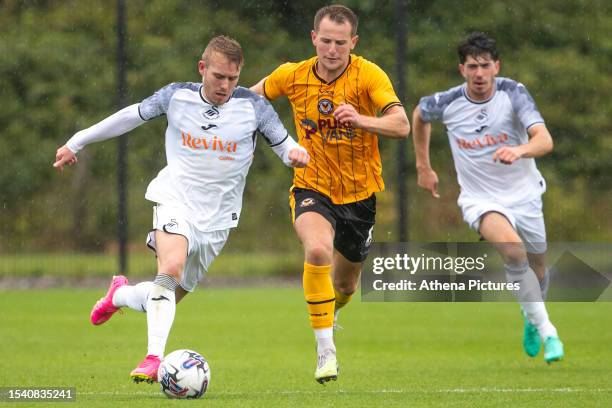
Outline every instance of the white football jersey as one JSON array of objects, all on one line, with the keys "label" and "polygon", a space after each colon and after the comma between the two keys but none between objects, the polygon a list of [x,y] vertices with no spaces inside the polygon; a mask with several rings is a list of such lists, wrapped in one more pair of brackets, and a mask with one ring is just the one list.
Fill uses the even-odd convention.
[{"label": "white football jersey", "polygon": [[228,102],[219,106],[212,105],[202,97],[201,83],[171,83],[141,102],[138,107],[141,118],[147,121],[166,113],[168,124],[165,136],[167,165],[148,186],[145,198],[151,201],[170,206],[177,206],[187,211],[194,225],[201,231],[220,230],[237,226],[241,212],[243,192],[248,171],[252,163],[256,142],[256,133],[260,131],[270,146],[275,146],[285,141],[289,136],[272,106],[262,97],[245,88],[237,87]]},{"label": "white football jersey", "polygon": [[545,123],[534,101],[523,84],[507,78],[496,78],[494,94],[488,101],[473,101],[468,97],[465,84],[422,98],[419,104],[422,119],[427,122],[440,120],[446,127],[461,191],[460,199],[490,199],[507,206],[528,201],[540,196],[545,190],[545,182],[537,167],[533,158],[522,158],[510,165],[493,161],[493,155],[497,149],[505,145],[512,146],[528,143],[528,129],[535,124]]}]

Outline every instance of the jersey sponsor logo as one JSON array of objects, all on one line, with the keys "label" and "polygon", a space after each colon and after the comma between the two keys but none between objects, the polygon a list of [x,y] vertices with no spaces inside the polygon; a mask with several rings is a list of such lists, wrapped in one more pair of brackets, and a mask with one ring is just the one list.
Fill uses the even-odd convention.
[{"label": "jersey sponsor logo", "polygon": [[182,145],[195,150],[209,150],[230,153],[235,153],[237,150],[237,142],[231,141],[225,141],[217,136],[213,136],[213,138],[207,138],[203,136],[198,138],[190,136],[191,134],[181,131]]},{"label": "jersey sponsor logo", "polygon": [[210,119],[215,119],[219,117],[220,116],[220,112],[218,108],[214,106],[211,106],[211,107],[203,111],[202,114],[205,118]]},{"label": "jersey sponsor logo", "polygon": [[300,207],[302,208],[314,205],[316,202],[317,201],[313,198],[304,198],[300,203]]},{"label": "jersey sponsor logo", "polygon": [[218,126],[214,124],[205,124],[207,125],[202,125],[201,128],[205,131],[215,128],[219,127]]},{"label": "jersey sponsor logo", "polygon": [[326,119],[319,119],[318,122],[308,119],[302,119],[300,123],[303,130],[304,130],[304,139],[312,139],[312,136],[318,132],[320,133],[322,140],[324,144],[334,140],[338,141],[344,138],[350,140],[354,138],[355,134],[354,130],[350,124],[348,125],[341,124],[334,118],[328,118]]},{"label": "jersey sponsor logo", "polygon": [[305,134],[304,133],[304,138],[309,139],[311,139],[311,136],[316,133],[317,129],[317,126],[315,122],[309,119],[302,119],[300,123],[303,130],[304,130]]},{"label": "jersey sponsor logo", "polygon": [[351,140],[355,137],[354,130],[350,124],[348,125],[341,124],[334,118],[329,118],[327,119],[321,119],[318,121],[318,125],[320,133],[321,134],[323,143],[326,143],[334,140],[338,141],[344,138]]},{"label": "jersey sponsor logo", "polygon": [[333,101],[327,98],[323,98],[318,101],[318,105],[317,106],[320,113],[326,115],[330,114],[333,110]]},{"label": "jersey sponsor logo", "polygon": [[461,149],[475,149],[475,150],[497,145],[500,144],[504,144],[508,141],[509,137],[505,132],[501,134],[496,136],[488,134],[470,141],[465,139],[460,138],[456,138],[456,142]]}]

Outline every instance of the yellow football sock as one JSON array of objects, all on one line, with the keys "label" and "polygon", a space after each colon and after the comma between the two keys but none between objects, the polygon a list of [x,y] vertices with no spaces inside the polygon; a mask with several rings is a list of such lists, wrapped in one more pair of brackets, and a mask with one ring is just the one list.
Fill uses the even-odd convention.
[{"label": "yellow football sock", "polygon": [[334,310],[334,291],[330,274],[332,265],[318,266],[304,263],[303,285],[305,298],[306,299],[311,325],[313,329],[329,328],[333,326]]},{"label": "yellow football sock", "polygon": [[335,297],[335,311],[339,310],[340,309],[350,302],[351,298],[352,298],[352,294],[348,295],[346,295],[340,292],[336,289],[334,287]]}]

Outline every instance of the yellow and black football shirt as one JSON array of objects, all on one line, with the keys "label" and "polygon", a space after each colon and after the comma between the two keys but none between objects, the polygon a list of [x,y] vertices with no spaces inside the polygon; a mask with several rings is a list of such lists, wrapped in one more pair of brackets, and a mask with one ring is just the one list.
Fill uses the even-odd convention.
[{"label": "yellow and black football shirt", "polygon": [[351,55],[348,66],[339,77],[328,83],[319,77],[316,72],[317,56],[298,63],[286,63],[280,66],[267,77],[264,84],[264,94],[270,101],[286,94],[292,106],[299,144],[306,148],[312,158],[307,167],[294,169],[294,187],[311,189],[327,196],[336,204],[346,204],[366,199],[376,192],[383,190],[382,168],[378,145],[377,134],[365,130],[342,126],[335,119],[333,113],[336,107],[344,103],[352,104],[358,113],[369,116],[384,114],[391,106],[401,105],[385,72],[375,64],[359,56]]}]

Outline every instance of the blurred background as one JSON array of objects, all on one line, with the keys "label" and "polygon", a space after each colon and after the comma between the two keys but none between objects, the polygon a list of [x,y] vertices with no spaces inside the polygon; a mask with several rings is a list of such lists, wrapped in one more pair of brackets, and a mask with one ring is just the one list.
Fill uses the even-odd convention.
[{"label": "blurred background", "polygon": [[[118,110],[117,1],[0,1],[0,163],[0,278],[55,276],[84,279],[118,273],[117,139],[88,146],[79,156],[79,164],[58,175],[52,168],[56,149],[80,129],[86,128]],[[405,56],[403,60],[404,101],[409,117],[420,97],[461,83],[455,46],[470,30],[482,30],[497,39],[502,65],[501,74],[524,83],[533,96],[555,140],[555,152],[537,162],[548,183],[544,209],[550,241],[612,241],[611,192],[612,149],[611,122],[612,3],[604,0],[429,1],[419,0],[402,1],[406,16],[398,23],[397,1],[354,0],[342,2],[360,15],[359,40],[355,53],[379,64],[398,85],[397,23],[405,26]],[[309,38],[315,11],[326,3],[319,1],[228,0],[224,1],[130,0],[125,1],[125,106],[140,101],[168,83],[178,81],[200,81],[196,63],[211,36],[221,34],[232,36],[242,44],[246,61],[239,83],[249,87],[285,61],[300,61],[315,54]],[[270,276],[300,277],[302,249],[291,227],[287,201],[291,175],[261,139],[248,179],[241,222],[209,273],[221,277]],[[404,183],[408,216],[404,224],[410,241],[475,241],[479,237],[466,226],[456,204],[458,188],[444,127],[436,124],[432,137],[432,164],[439,175],[441,199],[433,200],[428,192],[417,190],[412,140],[402,145],[392,140],[380,139],[387,190],[379,195],[375,241],[399,241],[398,188]],[[127,135],[127,237],[128,263],[124,271],[133,276],[153,276],[155,261],[143,243],[151,224],[152,204],[143,198],[147,184],[165,164],[164,135],[166,121],[162,118],[142,126]],[[288,129],[295,135],[289,104],[284,100],[274,103]],[[406,175],[398,179],[398,151],[402,147],[407,153]]]}]

